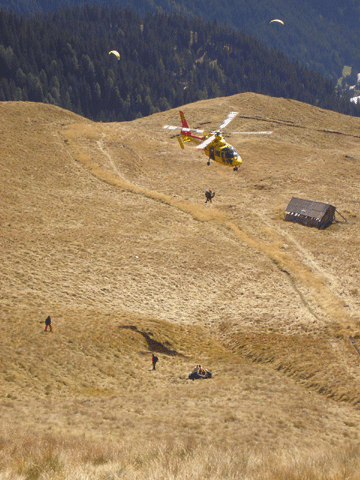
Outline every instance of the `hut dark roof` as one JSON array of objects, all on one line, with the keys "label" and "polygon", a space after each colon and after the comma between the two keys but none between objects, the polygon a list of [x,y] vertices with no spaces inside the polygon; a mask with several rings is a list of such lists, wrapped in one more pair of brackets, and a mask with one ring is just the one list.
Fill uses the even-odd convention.
[{"label": "hut dark roof", "polygon": [[289,203],[286,209],[286,213],[298,214],[310,217],[315,219],[320,220],[327,211],[330,205],[325,203],[308,200],[299,198],[293,197]]},{"label": "hut dark roof", "polygon": [[335,213],[336,207],[326,203],[309,200],[293,197],[286,208],[285,213],[285,220],[304,224],[310,226],[315,226],[318,228],[325,228],[332,223]]}]

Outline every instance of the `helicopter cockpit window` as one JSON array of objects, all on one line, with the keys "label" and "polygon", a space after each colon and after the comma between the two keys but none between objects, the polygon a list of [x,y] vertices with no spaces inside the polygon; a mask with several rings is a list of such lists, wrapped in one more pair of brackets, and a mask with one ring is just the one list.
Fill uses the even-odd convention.
[{"label": "helicopter cockpit window", "polygon": [[234,147],[230,147],[229,149],[226,149],[226,157],[229,158],[237,157],[238,155],[238,154]]}]

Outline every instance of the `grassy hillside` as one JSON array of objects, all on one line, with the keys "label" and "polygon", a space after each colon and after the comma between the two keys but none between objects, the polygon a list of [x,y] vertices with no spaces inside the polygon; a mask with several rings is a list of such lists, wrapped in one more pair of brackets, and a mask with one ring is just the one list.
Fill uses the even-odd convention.
[{"label": "grassy hillside", "polygon": [[[358,199],[360,120],[296,102],[251,94],[243,94],[187,105],[184,110],[190,126],[213,129],[220,125],[230,110],[240,110],[232,130],[274,130],[272,137],[228,136],[244,160],[238,172],[214,163],[207,167],[205,154],[191,147],[181,150],[176,139],[160,127],[180,123],[177,109],[126,123],[95,123],[54,106],[19,102],[1,102],[0,246],[1,250],[0,479],[167,479],[172,478],[359,479],[360,320],[358,291],[360,214]],[[337,206],[336,222],[324,231],[284,222],[284,210],[292,196],[327,202]],[[186,376],[197,362],[214,372],[211,380],[192,382]],[[217,192],[213,204],[204,204],[204,190],[210,186]],[[46,315],[52,316],[53,333],[43,332]],[[158,370],[151,371],[151,352],[159,354]]]}]

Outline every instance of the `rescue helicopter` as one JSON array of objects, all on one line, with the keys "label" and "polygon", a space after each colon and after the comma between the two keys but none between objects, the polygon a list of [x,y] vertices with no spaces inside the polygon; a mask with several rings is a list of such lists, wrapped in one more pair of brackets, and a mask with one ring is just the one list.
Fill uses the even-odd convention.
[{"label": "rescue helicopter", "polygon": [[[243,160],[233,146],[228,143],[223,136],[223,129],[240,113],[236,111],[230,112],[224,121],[216,131],[207,132],[203,130],[190,128],[183,112],[184,111],[180,111],[180,116],[182,124],[182,127],[170,125],[164,125],[162,129],[175,130],[180,130],[180,134],[176,135],[181,148],[184,149],[184,143],[192,142],[196,144],[196,149],[203,149],[208,158],[207,165],[210,165],[210,159],[224,165],[232,167],[234,171],[237,171]],[[274,133],[271,131],[259,131],[257,132],[228,132],[228,134],[253,134],[268,135]]]}]

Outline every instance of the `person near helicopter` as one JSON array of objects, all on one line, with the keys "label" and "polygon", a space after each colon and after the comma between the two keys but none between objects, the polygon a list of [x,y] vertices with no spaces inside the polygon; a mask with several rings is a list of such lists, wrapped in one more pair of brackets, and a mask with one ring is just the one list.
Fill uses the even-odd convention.
[{"label": "person near helicopter", "polygon": [[212,202],[213,197],[214,199],[215,194],[216,193],[211,191],[213,190],[209,189],[207,191],[206,189],[205,196],[206,200],[205,202],[206,204],[209,200],[210,202],[211,204]]}]

